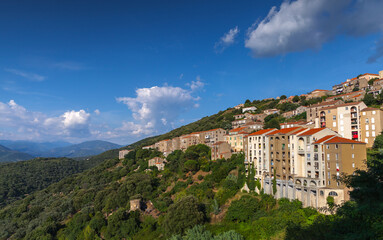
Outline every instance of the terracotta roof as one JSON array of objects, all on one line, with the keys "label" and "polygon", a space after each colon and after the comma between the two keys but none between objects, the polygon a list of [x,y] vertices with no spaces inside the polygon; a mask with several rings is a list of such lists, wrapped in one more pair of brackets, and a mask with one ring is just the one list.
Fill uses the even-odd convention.
[{"label": "terracotta roof", "polygon": [[324,141],[325,144],[334,144],[338,143],[340,144],[347,143],[362,144],[366,144],[366,143],[358,141],[353,140],[340,137],[336,136],[334,138],[330,138],[330,139]]},{"label": "terracotta roof", "polygon": [[352,97],[354,98],[362,96],[362,94],[358,94],[358,95]]},{"label": "terracotta roof", "polygon": [[268,134],[267,135],[267,136],[277,134],[284,134],[289,133],[296,130],[300,129],[300,127],[294,127],[290,128],[286,128],[275,131]]},{"label": "terracotta roof", "polygon": [[331,138],[336,136],[334,135],[328,135],[320,139],[313,143],[314,144],[319,144],[326,141]]},{"label": "terracotta roof", "polygon": [[309,136],[321,131],[325,129],[326,128],[315,128],[311,129],[297,136]]},{"label": "terracotta roof", "polygon": [[229,131],[230,132],[238,132],[242,130],[248,128],[246,127],[239,127],[241,128],[236,128]]},{"label": "terracotta roof", "polygon": [[227,143],[224,141],[219,141],[213,144],[214,145],[219,145],[223,143]]},{"label": "terracotta roof", "polygon": [[261,135],[267,133],[271,131],[275,131],[277,129],[273,128],[275,129],[263,129],[253,133],[249,134],[250,136]]},{"label": "terracotta roof", "polygon": [[379,76],[379,74],[366,73],[359,76],[359,77],[367,75],[370,75]]},{"label": "terracotta roof", "polygon": [[374,111],[381,110],[381,109],[369,107],[366,108],[360,111]]},{"label": "terracotta roof", "polygon": [[331,99],[340,97],[354,94],[359,93],[365,92],[363,91],[365,90],[360,90],[358,91],[357,91],[349,93],[339,95],[331,96],[333,97],[329,97],[326,99]]},{"label": "terracotta roof", "polygon": [[311,92],[312,93],[316,91],[330,91],[328,90],[316,89]]},{"label": "terracotta roof", "polygon": [[320,110],[324,110],[331,109],[341,107],[348,106],[357,105],[364,102],[361,101],[359,102],[354,102],[346,103],[342,104],[329,107],[323,108]]}]

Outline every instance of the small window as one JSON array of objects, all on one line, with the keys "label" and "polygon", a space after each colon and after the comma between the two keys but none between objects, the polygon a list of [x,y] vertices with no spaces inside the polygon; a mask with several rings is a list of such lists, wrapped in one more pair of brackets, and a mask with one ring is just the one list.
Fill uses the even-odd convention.
[{"label": "small window", "polygon": [[351,148],[354,149],[354,144],[351,144]]},{"label": "small window", "polygon": [[345,110],[348,110],[348,107],[345,107]]},{"label": "small window", "polygon": [[338,144],[335,144],[335,149],[338,149]]},{"label": "small window", "polygon": [[333,115],[333,120],[336,120],[336,115]]},{"label": "small window", "polygon": [[365,125],[365,128],[368,132],[369,128],[369,125]]},{"label": "small window", "polygon": [[354,169],[355,167],[355,163],[353,161],[352,166]]},{"label": "small window", "polygon": [[363,112],[362,115],[366,115],[366,112]]},{"label": "small window", "polygon": [[329,196],[338,196],[338,194],[336,192],[332,191],[329,193]]},{"label": "small window", "polygon": [[368,124],[369,123],[369,119],[367,118],[366,117],[365,123]]},{"label": "small window", "polygon": [[375,137],[375,131],[372,131],[372,137]]},{"label": "small window", "polygon": [[371,118],[371,123],[375,123],[375,119],[373,118]]},{"label": "small window", "polygon": [[352,154],[352,158],[354,158],[354,154]]},{"label": "small window", "polygon": [[376,113],[376,111],[372,111],[372,114],[375,115]]}]

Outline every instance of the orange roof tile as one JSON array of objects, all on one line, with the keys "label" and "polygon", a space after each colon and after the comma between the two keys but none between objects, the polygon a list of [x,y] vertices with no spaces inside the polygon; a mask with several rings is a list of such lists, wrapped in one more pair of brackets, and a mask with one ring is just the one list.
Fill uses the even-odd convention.
[{"label": "orange roof tile", "polygon": [[359,77],[367,75],[370,75],[379,76],[379,74],[366,73],[359,76]]},{"label": "orange roof tile", "polygon": [[286,128],[275,131],[268,134],[266,135],[270,136],[268,135],[280,134],[284,134],[289,133],[298,129],[300,129],[300,127],[293,127],[291,128]]},{"label": "orange roof tile", "polygon": [[278,129],[263,129],[261,130],[260,130],[256,132],[249,134],[250,136],[261,135],[267,133],[271,131],[274,131]]},{"label": "orange roof tile", "polygon": [[362,144],[366,144],[366,143],[358,141],[353,140],[340,137],[336,137],[338,136],[335,137],[330,139],[324,142],[326,144],[330,144],[341,143],[339,144],[347,143]]},{"label": "orange roof tile", "polygon": [[297,136],[309,136],[321,131],[325,129],[326,128],[315,128],[311,129]]},{"label": "orange roof tile", "polygon": [[236,128],[229,131],[230,132],[238,132],[242,130],[248,128],[246,127],[238,127],[240,128]]},{"label": "orange roof tile", "polygon": [[334,135],[328,135],[320,139],[313,143],[315,144],[319,144],[326,141],[331,138],[336,136]]},{"label": "orange roof tile", "polygon": [[360,111],[374,111],[381,110],[381,109],[369,107],[366,108]]}]

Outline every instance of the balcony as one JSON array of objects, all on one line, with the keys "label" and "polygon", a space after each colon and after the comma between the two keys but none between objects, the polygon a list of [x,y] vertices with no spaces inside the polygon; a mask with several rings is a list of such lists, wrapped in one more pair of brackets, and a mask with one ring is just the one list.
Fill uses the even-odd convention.
[{"label": "balcony", "polygon": [[302,147],[298,147],[298,154],[304,154],[305,152],[303,148]]}]

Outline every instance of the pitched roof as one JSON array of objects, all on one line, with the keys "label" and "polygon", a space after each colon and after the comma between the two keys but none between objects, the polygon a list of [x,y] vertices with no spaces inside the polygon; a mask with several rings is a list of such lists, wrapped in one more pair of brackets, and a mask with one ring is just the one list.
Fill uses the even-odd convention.
[{"label": "pitched roof", "polygon": [[328,136],[323,137],[325,138],[320,139],[313,144],[317,144],[322,143],[327,144],[349,144],[347,143],[354,144],[367,144],[364,142],[362,142],[349,139],[332,135]]},{"label": "pitched roof", "polygon": [[229,131],[230,132],[238,132],[243,130],[247,128],[248,127],[238,127],[240,128],[236,128]]},{"label": "pitched roof", "polygon": [[357,105],[364,102],[360,101],[358,102],[351,102],[338,105],[327,107],[320,109],[323,110],[332,109],[340,107],[348,106]]},{"label": "pitched roof", "polygon": [[366,73],[359,76],[359,77],[367,75],[370,75],[379,76],[379,74]]},{"label": "pitched roof", "polygon": [[326,141],[331,138],[336,136],[334,135],[328,135],[320,139],[313,143],[315,144],[319,144]]},{"label": "pitched roof", "polygon": [[299,127],[293,127],[291,128],[286,128],[275,131],[268,134],[266,135],[270,136],[268,135],[281,134],[285,134],[289,133],[298,129],[302,129]]},{"label": "pitched roof", "polygon": [[332,96],[327,98],[327,99],[331,99],[340,97],[350,95],[364,92],[364,90],[358,90],[360,91],[350,92],[352,93],[347,93],[339,95]]},{"label": "pitched roof", "polygon": [[360,111],[372,111],[383,110],[378,108],[366,107],[368,108],[366,108]]},{"label": "pitched roof", "polygon": [[325,129],[326,128],[315,128],[311,129],[297,136],[309,136],[321,131]]},{"label": "pitched roof", "polygon": [[261,135],[267,133],[271,131],[275,131],[277,129],[273,128],[275,129],[263,129],[253,133],[249,134],[250,136]]},{"label": "pitched roof", "polygon": [[315,91],[314,89],[311,93],[320,91],[324,92],[322,91],[326,91],[326,92],[330,90],[315,89]]}]

